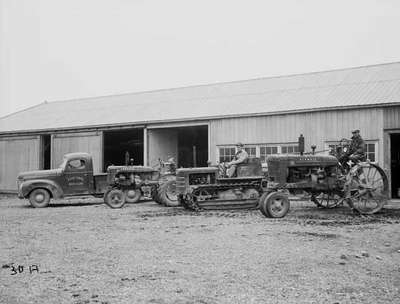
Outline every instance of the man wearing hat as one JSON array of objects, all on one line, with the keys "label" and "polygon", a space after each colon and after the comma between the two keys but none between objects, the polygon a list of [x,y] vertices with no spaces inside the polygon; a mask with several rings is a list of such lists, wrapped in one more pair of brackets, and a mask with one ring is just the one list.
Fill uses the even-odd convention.
[{"label": "man wearing hat", "polygon": [[356,129],[352,131],[352,133],[351,142],[348,150],[346,153],[349,159],[353,161],[354,162],[365,161],[366,157],[365,152],[365,143],[360,134],[360,130]]},{"label": "man wearing hat", "polygon": [[236,168],[238,164],[245,162],[248,158],[248,154],[244,149],[244,145],[240,142],[236,144],[237,151],[234,158],[231,162],[229,162],[226,164],[228,168],[227,173],[228,177],[233,177],[236,171]]}]

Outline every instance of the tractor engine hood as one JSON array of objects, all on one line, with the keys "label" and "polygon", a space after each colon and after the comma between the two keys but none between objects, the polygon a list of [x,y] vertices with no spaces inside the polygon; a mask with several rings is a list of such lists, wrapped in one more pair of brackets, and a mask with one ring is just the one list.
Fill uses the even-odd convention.
[{"label": "tractor engine hood", "polygon": [[268,168],[269,167],[274,164],[285,163],[286,166],[291,167],[305,166],[306,167],[335,166],[339,163],[336,157],[329,155],[288,155],[272,155],[267,157]]},{"label": "tractor engine hood", "polygon": [[155,168],[144,166],[114,166],[112,165],[107,167],[107,172],[128,172],[139,173],[148,172],[146,173],[153,172],[158,172],[158,170],[153,169]]},{"label": "tractor engine hood", "polygon": [[201,173],[213,173],[218,172],[218,167],[199,167],[195,168],[181,168],[176,171],[177,173],[177,175],[183,175],[188,173],[192,174]]},{"label": "tractor engine hood", "polygon": [[18,180],[28,180],[46,178],[60,175],[62,173],[62,169],[52,169],[50,170],[38,170],[23,172],[20,173],[17,177]]}]

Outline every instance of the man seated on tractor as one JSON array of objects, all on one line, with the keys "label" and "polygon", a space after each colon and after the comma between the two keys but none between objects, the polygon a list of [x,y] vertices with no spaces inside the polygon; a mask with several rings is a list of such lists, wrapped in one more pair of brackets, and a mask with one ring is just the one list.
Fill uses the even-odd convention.
[{"label": "man seated on tractor", "polygon": [[244,149],[244,145],[240,142],[236,144],[237,150],[237,151],[232,161],[227,163],[226,166],[228,167],[227,172],[226,171],[228,177],[233,177],[235,174],[237,166],[238,165],[247,161],[248,157],[249,157],[247,152]]},{"label": "man seated on tractor", "polygon": [[355,163],[366,160],[365,147],[365,143],[360,134],[360,131],[357,129],[352,131],[352,134],[351,141],[349,149],[347,153],[349,155],[349,159],[353,162]]},{"label": "man seated on tractor", "polygon": [[341,141],[341,143],[343,147],[342,153],[340,153],[338,158],[340,163],[344,164],[350,161],[354,164],[366,160],[365,147],[365,143],[361,136],[360,135],[360,131],[357,129],[352,131],[351,143],[349,145],[345,143],[342,144],[342,141],[344,142],[344,140]]}]

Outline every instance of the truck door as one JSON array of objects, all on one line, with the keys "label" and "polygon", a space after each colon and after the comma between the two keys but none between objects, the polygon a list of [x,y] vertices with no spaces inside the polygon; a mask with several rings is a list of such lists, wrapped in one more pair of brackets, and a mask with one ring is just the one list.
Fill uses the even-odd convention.
[{"label": "truck door", "polygon": [[81,158],[75,159],[70,159],[66,165],[64,173],[65,181],[65,185],[64,194],[68,195],[80,194],[79,195],[85,194],[89,194],[89,177],[91,175],[88,169],[88,165],[85,159]]}]

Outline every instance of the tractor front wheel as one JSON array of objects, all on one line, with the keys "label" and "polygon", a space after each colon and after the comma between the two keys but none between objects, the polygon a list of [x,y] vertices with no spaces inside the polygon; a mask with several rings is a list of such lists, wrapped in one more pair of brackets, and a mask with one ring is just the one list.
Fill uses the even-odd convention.
[{"label": "tractor front wheel", "polygon": [[125,197],[125,201],[128,203],[136,203],[140,200],[141,196],[141,193],[140,189],[129,189],[124,191]]},{"label": "tractor front wheel", "polygon": [[122,208],[126,201],[124,192],[118,189],[113,189],[107,193],[107,197],[105,199],[107,205],[112,208]]},{"label": "tractor front wheel", "polygon": [[267,217],[272,218],[281,218],[285,216],[288,212],[290,208],[290,202],[287,194],[280,192],[272,192],[270,193],[265,193],[261,196],[260,201],[259,208],[262,214]]}]

